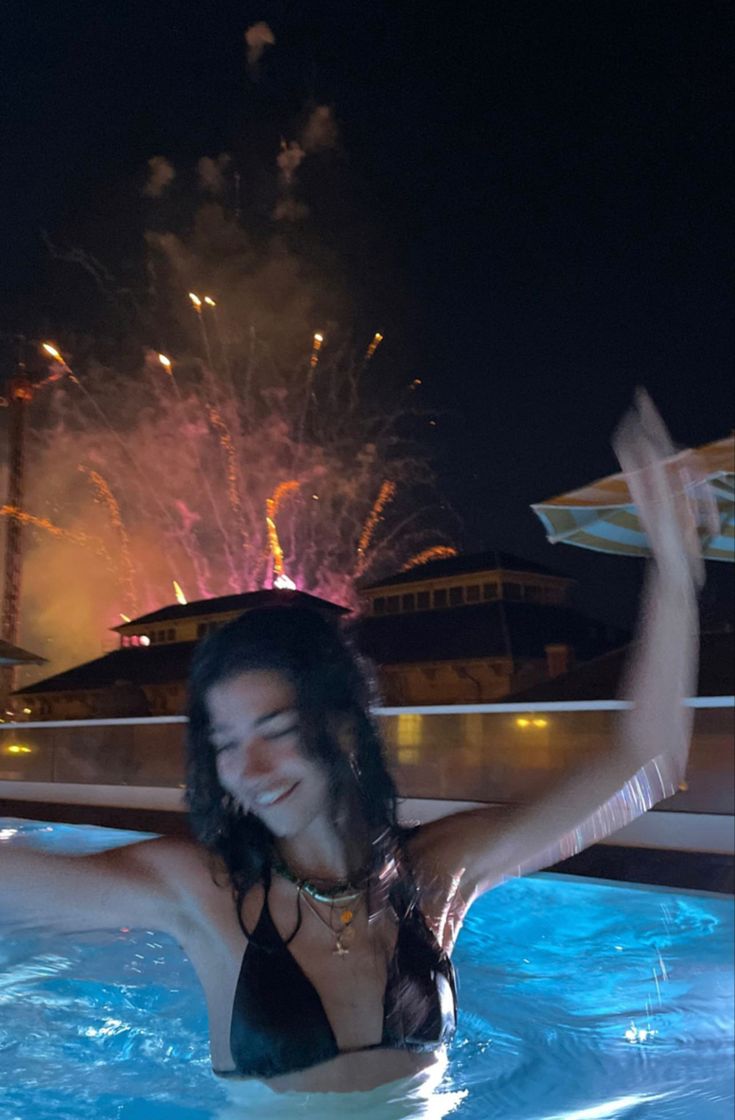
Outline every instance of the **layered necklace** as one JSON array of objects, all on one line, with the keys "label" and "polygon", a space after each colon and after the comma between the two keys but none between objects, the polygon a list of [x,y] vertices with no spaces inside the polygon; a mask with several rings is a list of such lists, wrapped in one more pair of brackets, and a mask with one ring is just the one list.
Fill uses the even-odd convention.
[{"label": "layered necklace", "polygon": [[[307,879],[297,877],[277,856],[273,862],[273,869],[297,887],[299,899],[303,898],[309,908],[336,939],[333,953],[339,956],[347,956],[354,941],[355,933],[353,922],[367,889],[367,883],[354,884],[346,880],[330,884],[323,883],[317,884]],[[313,902],[330,905],[329,918],[325,918]],[[334,918],[335,910],[337,915],[337,925],[335,929]]]}]

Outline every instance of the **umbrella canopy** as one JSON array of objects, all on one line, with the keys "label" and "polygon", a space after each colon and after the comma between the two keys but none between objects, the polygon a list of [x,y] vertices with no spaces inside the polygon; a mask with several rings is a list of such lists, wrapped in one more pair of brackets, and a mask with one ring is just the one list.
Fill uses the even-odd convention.
[{"label": "umbrella canopy", "polygon": [[46,662],[45,658],[20,648],[0,639],[0,666],[10,666],[28,664],[42,664]]},{"label": "umbrella canopy", "polygon": [[[551,543],[561,542],[596,551],[632,556],[646,556],[651,553],[623,474],[615,474],[577,490],[531,506],[542,522]],[[698,467],[709,483],[718,508],[720,524],[719,533],[707,536],[702,543],[702,554],[707,560],[735,561],[735,439],[731,436],[696,449]]]}]

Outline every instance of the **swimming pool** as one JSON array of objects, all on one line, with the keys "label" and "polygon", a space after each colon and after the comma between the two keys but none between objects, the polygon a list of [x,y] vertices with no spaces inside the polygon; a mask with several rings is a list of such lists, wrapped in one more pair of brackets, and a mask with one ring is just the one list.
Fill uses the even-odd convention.
[{"label": "swimming pool", "polygon": [[[466,922],[455,953],[460,985],[460,1021],[447,1072],[432,1106],[409,1116],[455,1116],[464,1120],[720,1120],[733,1114],[733,903],[731,898],[543,875],[505,884],[476,904]],[[116,930],[72,935],[38,932],[3,936],[0,946],[0,1120],[211,1120],[215,1117],[272,1115],[253,1100],[236,1113],[227,1102],[227,1090],[210,1072],[205,1004],[190,964],[173,940],[147,930]],[[62,852],[94,851],[139,839],[143,834],[6,819],[0,822],[0,849],[9,843]],[[387,1108],[374,1116],[410,1115]]]}]

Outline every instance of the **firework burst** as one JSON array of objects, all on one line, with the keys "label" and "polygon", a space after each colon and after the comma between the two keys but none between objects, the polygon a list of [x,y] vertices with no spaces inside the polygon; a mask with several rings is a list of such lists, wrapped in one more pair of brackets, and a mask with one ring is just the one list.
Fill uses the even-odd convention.
[{"label": "firework burst", "polygon": [[[38,531],[29,543],[26,578],[27,641],[56,630],[53,665],[89,657],[118,617],[158,609],[185,587],[190,600],[278,586],[293,586],[354,608],[358,604],[357,585],[399,569],[409,557],[446,536],[449,526],[441,522],[432,472],[417,433],[427,424],[416,406],[416,380],[386,372],[387,345],[377,332],[367,346],[330,328],[329,345],[312,324],[324,320],[310,305],[290,261],[269,259],[256,274],[237,230],[223,212],[213,217],[210,206],[207,229],[193,247],[168,234],[150,238],[158,284],[153,313],[139,330],[150,342],[135,369],[127,356],[125,372],[95,357],[93,346],[83,355],[46,351],[51,367],[65,374],[50,386],[34,419],[36,446],[26,512],[2,509],[1,516],[19,516]],[[66,646],[58,636],[61,607],[46,611],[49,566],[57,570],[68,611],[84,598],[84,618],[97,618],[97,631]],[[89,570],[102,559],[107,573],[104,583]],[[159,334],[158,321],[179,325]],[[213,243],[209,259],[202,250]]]}]

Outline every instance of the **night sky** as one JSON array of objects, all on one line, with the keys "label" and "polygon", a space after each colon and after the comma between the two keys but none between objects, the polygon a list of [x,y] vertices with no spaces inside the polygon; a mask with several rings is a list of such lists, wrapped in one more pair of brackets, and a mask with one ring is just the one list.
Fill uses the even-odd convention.
[{"label": "night sky", "polygon": [[[129,267],[144,224],[140,193],[149,157],[163,154],[180,168],[227,150],[242,171],[244,205],[255,224],[265,221],[268,177],[282,136],[292,136],[309,105],[331,104],[339,126],[339,148],[304,171],[299,187],[311,210],[303,246],[330,264],[367,332],[380,328],[409,377],[420,376],[438,424],[429,431],[443,491],[461,518],[463,549],[502,548],[583,578],[582,604],[608,619],[629,620],[640,563],[549,546],[527,505],[615,470],[609,437],[638,383],[647,386],[679,444],[697,445],[726,435],[732,428],[732,367],[732,7],[713,1],[493,0],[436,7],[400,2],[217,3],[159,0],[110,4],[75,2],[16,5],[2,32],[3,159],[0,174],[0,330],[6,333],[94,329],[96,311],[49,261],[40,231],[59,244],[83,244],[117,272]],[[267,21],[277,38],[253,76],[246,66],[243,32],[259,19]]]}]

